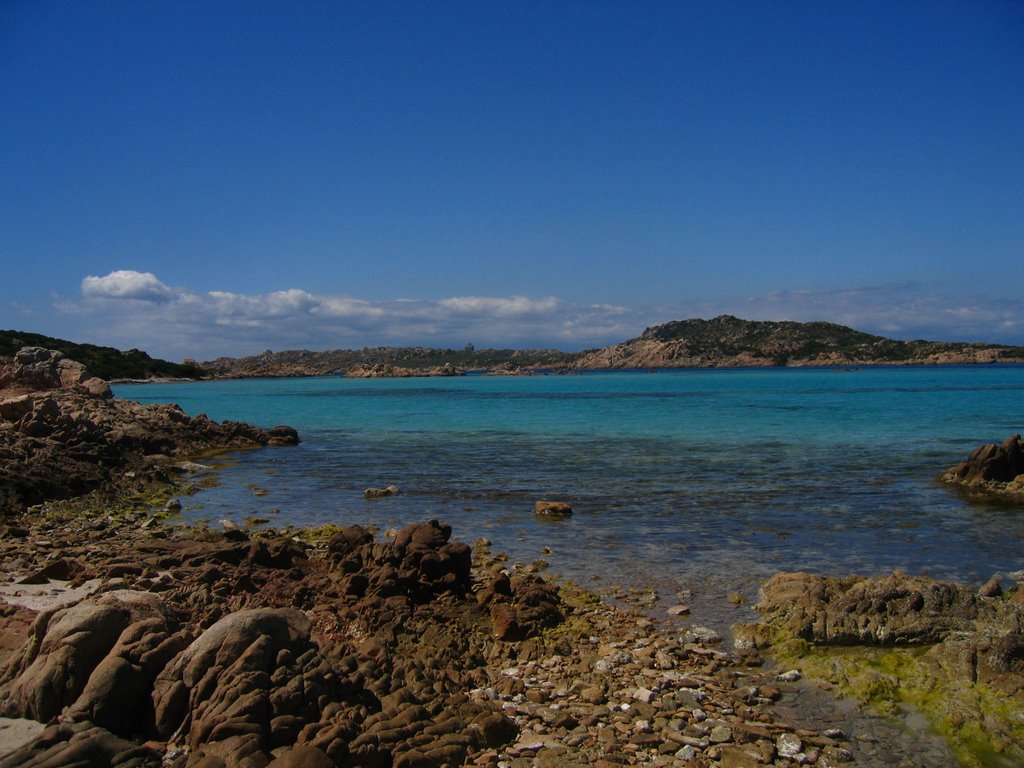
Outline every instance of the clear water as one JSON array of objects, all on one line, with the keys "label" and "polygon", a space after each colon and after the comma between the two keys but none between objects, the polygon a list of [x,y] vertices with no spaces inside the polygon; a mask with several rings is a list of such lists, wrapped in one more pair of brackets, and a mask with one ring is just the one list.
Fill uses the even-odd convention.
[{"label": "clear water", "polygon": [[[485,536],[500,550],[527,562],[543,557],[560,574],[595,585],[651,585],[666,593],[685,587],[719,602],[727,590],[753,595],[757,584],[780,569],[876,575],[897,569],[970,583],[983,581],[996,572],[1024,569],[1024,504],[971,500],[936,479],[977,445],[1024,430],[1024,366],[983,367],[741,370],[595,374],[564,376],[349,380],[335,377],[116,386],[115,394],[144,402],[177,402],[189,413],[266,425],[290,424],[304,439],[297,448],[270,448],[234,454],[217,468],[219,483],[186,500],[188,518],[215,520],[266,517],[274,526],[361,523],[384,529],[434,517],[452,524],[457,537],[468,542]],[[570,501],[574,516],[544,523],[533,516],[532,503],[538,498]],[[366,501],[364,488],[393,484],[402,489],[395,497]]]}]

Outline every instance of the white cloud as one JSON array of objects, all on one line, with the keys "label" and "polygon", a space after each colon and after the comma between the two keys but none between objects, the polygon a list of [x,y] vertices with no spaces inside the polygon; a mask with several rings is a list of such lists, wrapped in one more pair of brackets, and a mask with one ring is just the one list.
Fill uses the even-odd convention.
[{"label": "white cloud", "polygon": [[81,292],[87,297],[105,299],[130,299],[155,302],[166,302],[175,298],[175,292],[160,281],[151,273],[143,273],[132,270],[117,270],[103,277],[87,276],[81,282]]},{"label": "white cloud", "polygon": [[825,320],[888,336],[942,340],[979,340],[1018,344],[1024,342],[1024,298],[998,302],[928,293],[906,284],[814,292],[794,290],[728,300],[655,307],[629,307],[605,304],[579,304],[552,297],[457,296],[434,300],[401,298],[373,301],[337,295],[319,295],[295,288],[254,295],[222,290],[205,292],[169,288],[152,274],[125,270],[83,279],[80,300],[54,299],[59,314],[74,318],[73,330],[64,337],[127,348],[139,347],[159,357],[211,359],[221,355],[240,356],[268,349],[323,349],[386,345],[462,346],[468,341],[480,346],[552,346],[570,350],[616,343],[637,336],[646,327],[673,320],[727,313],[750,319],[811,321]]},{"label": "white cloud", "polygon": [[509,316],[522,316],[551,313],[557,309],[559,303],[557,299],[550,297],[539,300],[533,300],[520,296],[509,298],[501,298],[473,296],[471,297],[455,297],[439,301],[438,306],[461,314]]}]

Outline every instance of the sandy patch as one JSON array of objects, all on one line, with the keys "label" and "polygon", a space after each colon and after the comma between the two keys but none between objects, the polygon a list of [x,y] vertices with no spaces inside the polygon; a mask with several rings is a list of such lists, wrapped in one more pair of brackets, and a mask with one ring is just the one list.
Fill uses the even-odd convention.
[{"label": "sandy patch", "polygon": [[5,756],[38,737],[45,728],[44,724],[32,720],[20,719],[0,718],[0,757]]},{"label": "sandy patch", "polygon": [[52,581],[42,584],[10,584],[0,585],[0,598],[10,605],[22,607],[38,612],[47,610],[64,608],[75,604],[95,593],[102,583],[102,579],[92,579],[73,589],[67,581]]}]

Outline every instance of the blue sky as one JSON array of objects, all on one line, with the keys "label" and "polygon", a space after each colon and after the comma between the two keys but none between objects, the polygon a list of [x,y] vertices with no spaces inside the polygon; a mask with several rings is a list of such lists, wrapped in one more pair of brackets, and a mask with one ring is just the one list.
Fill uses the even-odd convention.
[{"label": "blue sky", "polygon": [[828,320],[896,337],[1024,342],[1024,4],[1017,2],[392,2],[64,2],[5,0],[0,8],[0,326],[143,350],[171,359],[384,344],[543,346],[576,349],[625,340],[658,322],[726,312],[754,319]]}]

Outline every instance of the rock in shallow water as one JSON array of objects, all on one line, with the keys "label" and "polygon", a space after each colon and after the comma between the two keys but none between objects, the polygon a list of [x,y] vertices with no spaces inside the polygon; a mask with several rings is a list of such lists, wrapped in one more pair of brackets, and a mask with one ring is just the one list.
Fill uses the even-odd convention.
[{"label": "rock in shallow water", "polygon": [[567,502],[538,500],[534,504],[534,512],[538,517],[551,518],[562,518],[571,516],[574,513],[571,507]]}]

